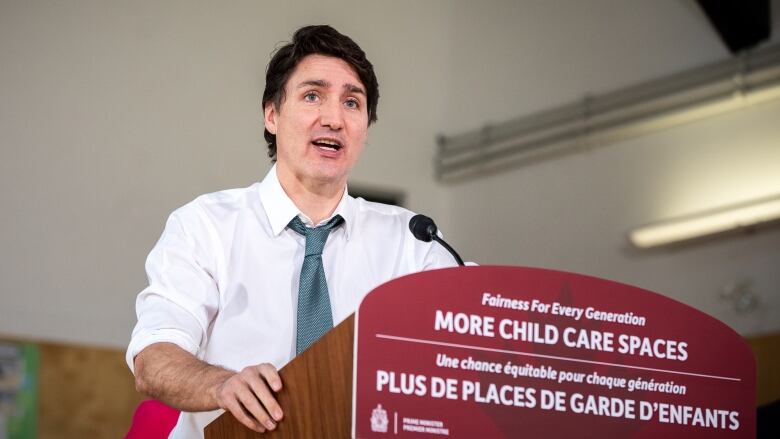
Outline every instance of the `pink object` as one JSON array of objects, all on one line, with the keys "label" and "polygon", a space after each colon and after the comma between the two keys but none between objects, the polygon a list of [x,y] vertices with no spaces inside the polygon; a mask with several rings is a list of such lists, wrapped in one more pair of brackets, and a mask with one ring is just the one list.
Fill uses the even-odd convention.
[{"label": "pink object", "polygon": [[130,428],[124,439],[163,439],[167,438],[177,422],[180,412],[156,400],[146,400],[141,402],[135,410]]}]

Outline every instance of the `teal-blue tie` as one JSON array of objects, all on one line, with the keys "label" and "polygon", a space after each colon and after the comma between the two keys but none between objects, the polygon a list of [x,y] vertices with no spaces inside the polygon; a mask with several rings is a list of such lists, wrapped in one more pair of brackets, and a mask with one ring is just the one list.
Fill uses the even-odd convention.
[{"label": "teal-blue tie", "polygon": [[305,255],[300,276],[297,315],[297,325],[296,354],[301,353],[333,327],[333,322],[329,296],[322,258],[322,252],[331,229],[339,225],[344,220],[339,214],[325,224],[315,228],[309,228],[304,225],[297,215],[287,226],[306,238],[305,245]]}]

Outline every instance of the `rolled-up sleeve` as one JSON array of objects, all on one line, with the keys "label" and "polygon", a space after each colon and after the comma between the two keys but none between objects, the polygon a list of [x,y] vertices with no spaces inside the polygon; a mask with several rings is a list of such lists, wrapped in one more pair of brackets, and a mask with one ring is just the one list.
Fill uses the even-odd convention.
[{"label": "rolled-up sleeve", "polygon": [[218,309],[219,293],[215,278],[214,247],[209,241],[208,234],[195,206],[188,205],[171,214],[161,237],[147,258],[146,268],[149,284],[138,296],[136,302],[137,323],[133,331],[126,355],[127,364],[134,373],[134,357],[150,344],[161,342],[170,342],[197,356],[207,340],[207,330]]}]

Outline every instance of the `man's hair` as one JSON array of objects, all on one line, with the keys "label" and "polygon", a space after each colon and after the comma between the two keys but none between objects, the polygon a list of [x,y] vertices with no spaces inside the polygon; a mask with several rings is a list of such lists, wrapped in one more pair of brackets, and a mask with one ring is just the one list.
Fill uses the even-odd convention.
[{"label": "man's hair", "polygon": [[[366,89],[368,120],[369,125],[377,120],[377,108],[379,96],[378,83],[372,65],[366,58],[364,51],[350,38],[340,33],[330,26],[326,25],[304,26],[295,32],[291,42],[277,49],[267,67],[265,87],[262,100],[263,110],[270,102],[279,111],[282,102],[285,98],[285,86],[300,61],[308,55],[317,54],[335,57],[344,61],[354,69]],[[276,136],[265,129],[264,136],[268,144],[268,155],[275,163],[277,150]]]}]

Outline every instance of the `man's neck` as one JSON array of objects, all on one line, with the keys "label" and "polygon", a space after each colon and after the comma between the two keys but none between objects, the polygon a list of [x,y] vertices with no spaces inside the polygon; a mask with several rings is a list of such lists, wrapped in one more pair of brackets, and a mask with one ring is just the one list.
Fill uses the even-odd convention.
[{"label": "man's neck", "polygon": [[283,167],[277,166],[277,176],[284,191],[302,213],[312,220],[313,224],[316,225],[331,216],[336,209],[343,196],[347,182],[324,182],[308,180],[295,175]]}]

